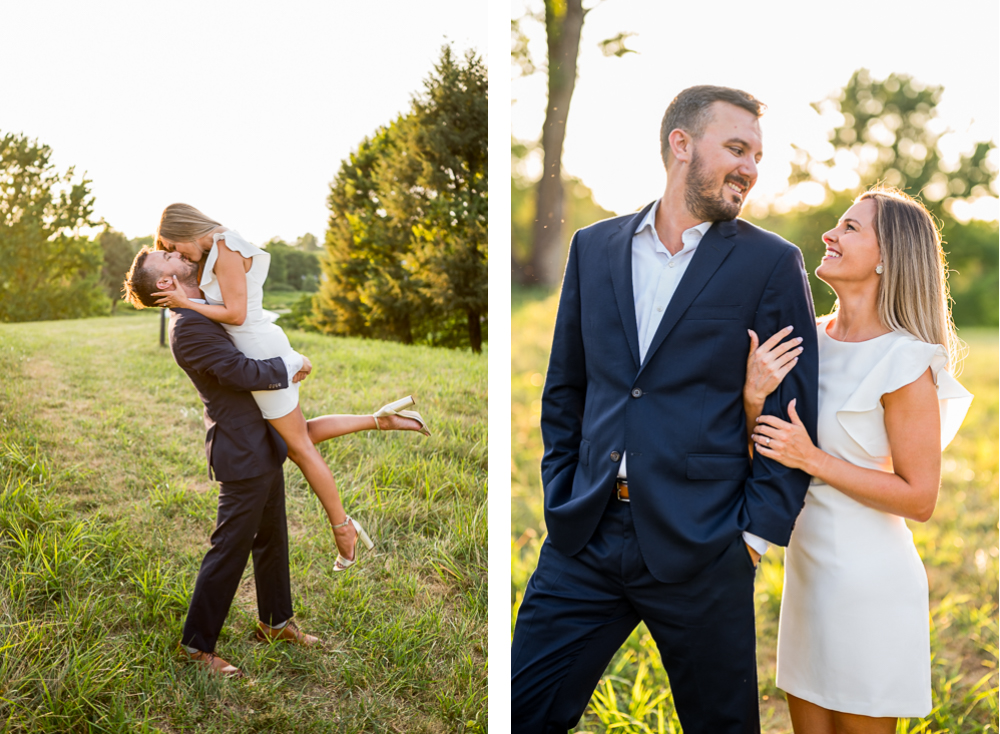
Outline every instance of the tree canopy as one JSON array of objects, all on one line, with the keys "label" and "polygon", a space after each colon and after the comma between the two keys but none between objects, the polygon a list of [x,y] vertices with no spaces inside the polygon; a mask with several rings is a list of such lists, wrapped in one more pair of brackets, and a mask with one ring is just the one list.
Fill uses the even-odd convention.
[{"label": "tree canopy", "polygon": [[104,230],[97,236],[97,242],[101,249],[103,257],[100,280],[101,285],[111,302],[111,312],[114,313],[122,296],[122,284],[124,276],[128,271],[139,248],[123,234],[106,225]]},{"label": "tree canopy", "polygon": [[82,228],[92,226],[93,200],[86,177],[75,181],[73,167],[60,175],[50,161],[51,149],[23,135],[8,133],[0,136],[0,321],[25,321],[84,317],[107,312],[108,300],[100,285],[103,254],[99,243],[79,235]]},{"label": "tree canopy", "polygon": [[298,240],[295,245],[291,245],[278,238],[273,238],[263,246],[271,257],[268,276],[264,284],[264,290],[271,291],[277,290],[315,292],[318,288],[321,271],[319,252],[318,248],[312,249],[315,244],[315,236],[308,234]]},{"label": "tree canopy", "polygon": [[487,313],[487,198],[487,74],[483,62],[472,50],[459,60],[447,45],[419,94],[413,98],[409,111],[377,131],[342,163],[327,199],[331,212],[325,244],[324,276],[309,323],[325,332],[449,346],[466,346],[481,352]]},{"label": "tree canopy", "polygon": [[[822,234],[834,226],[859,193],[877,183],[894,186],[921,200],[940,223],[949,267],[954,319],[960,325],[996,325],[998,313],[997,221],[963,221],[955,215],[965,203],[997,194],[994,142],[978,142],[969,151],[946,157],[941,142],[948,131],[939,123],[936,110],[944,88],[924,84],[905,74],[891,74],[884,80],[875,80],[866,69],[859,69],[840,92],[811,106],[819,113],[832,113],[837,122],[829,132],[830,149],[821,159],[800,148],[796,150],[789,186],[809,185],[822,187],[822,204],[788,212],[773,210],[764,217],[747,217],[801,247],[808,272],[813,273],[823,255]],[[831,310],[835,296],[826,284],[814,277],[811,281],[817,314]]]}]

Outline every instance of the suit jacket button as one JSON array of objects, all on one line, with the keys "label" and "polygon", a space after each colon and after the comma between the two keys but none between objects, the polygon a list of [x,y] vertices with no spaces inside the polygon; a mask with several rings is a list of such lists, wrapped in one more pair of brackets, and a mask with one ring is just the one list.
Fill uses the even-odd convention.
[{"label": "suit jacket button", "polygon": [[631,392],[632,397],[634,398],[638,398],[642,396],[643,395],[643,391],[639,388],[634,388]]},{"label": "suit jacket button", "polygon": [[617,451],[612,451],[610,455],[611,460],[615,462],[619,461],[621,457],[620,453]]}]

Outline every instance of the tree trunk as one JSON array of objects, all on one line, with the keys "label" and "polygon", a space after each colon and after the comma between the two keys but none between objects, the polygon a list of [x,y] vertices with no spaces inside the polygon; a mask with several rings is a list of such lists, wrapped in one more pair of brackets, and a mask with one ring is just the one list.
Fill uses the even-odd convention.
[{"label": "tree trunk", "polygon": [[542,135],[543,159],[543,173],[538,185],[531,260],[524,268],[525,282],[534,282],[550,287],[559,285],[564,265],[562,234],[564,193],[562,178],[561,161],[570,101],[574,90],[577,73],[577,58],[584,16],[581,0],[565,0],[563,15],[557,15],[552,0],[546,0],[546,26],[548,50],[548,103]]},{"label": "tree trunk", "polygon": [[479,311],[467,310],[467,319],[470,343],[472,351],[477,354],[482,353],[482,329]]},{"label": "tree trunk", "polygon": [[405,314],[396,319],[394,325],[394,330],[399,340],[403,343],[409,345],[414,343],[411,326],[411,320],[409,314]]}]

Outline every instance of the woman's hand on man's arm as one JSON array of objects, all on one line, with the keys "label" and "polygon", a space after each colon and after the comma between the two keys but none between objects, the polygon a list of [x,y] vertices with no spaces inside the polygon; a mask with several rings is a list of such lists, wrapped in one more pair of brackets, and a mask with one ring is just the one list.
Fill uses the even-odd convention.
[{"label": "woman's hand on man's arm", "polygon": [[774,334],[762,344],[759,344],[759,338],[755,331],[749,329],[750,343],[743,396],[744,408],[746,414],[748,441],[753,449],[752,436],[757,419],[762,413],[766,397],[773,392],[798,361],[798,355],[802,353],[801,338],[783,340],[792,333],[794,327],[788,326]]}]

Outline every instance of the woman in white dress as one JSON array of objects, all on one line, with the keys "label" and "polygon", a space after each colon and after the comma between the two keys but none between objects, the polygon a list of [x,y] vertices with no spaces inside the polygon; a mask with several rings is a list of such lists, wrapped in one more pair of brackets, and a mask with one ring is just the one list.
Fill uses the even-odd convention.
[{"label": "woman in white dress", "polygon": [[813,444],[790,402],[788,411],[791,423],[761,413],[764,398],[795,365],[798,344],[783,331],[758,348],[753,334],[745,398],[754,449],[760,455],[810,474],[813,479],[787,549],[778,642],[777,686],[786,692],[793,726],[797,734],[895,733],[897,717],[924,717],[932,711],[927,577],[904,519],[926,522],[935,508],[940,482],[941,450],[955,435],[973,397],[949,374],[957,357],[957,342],[949,312],[944,257],[934,220],[920,203],[897,190],[876,188],[860,195],[835,228],[822,236],[827,250],[815,274],[833,288],[839,298],[833,314],[819,320],[819,376],[818,447]]},{"label": "woman in white dress", "polygon": [[191,309],[222,325],[232,338],[236,348],[252,359],[283,358],[289,370],[289,386],[281,390],[251,392],[262,414],[280,434],[288,447],[288,457],[297,464],[327,513],[338,547],[338,556],[332,570],[343,571],[355,563],[359,538],[369,549],[374,545],[362,526],[345,512],[331,471],[314,445],[334,437],[364,430],[414,430],[430,435],[420,414],[404,409],[414,401],[409,397],[390,403],[371,415],[328,415],[306,421],[299,406],[298,381],[312,369],[307,360],[292,349],[286,335],[265,313],[262,306],[263,284],[268,274],[270,255],[190,205],[172,203],[162,214],[156,237],[155,248],[178,253],[192,262],[201,263],[199,284],[207,303],[198,303],[187,298],[182,289],[152,294],[160,306]]}]

